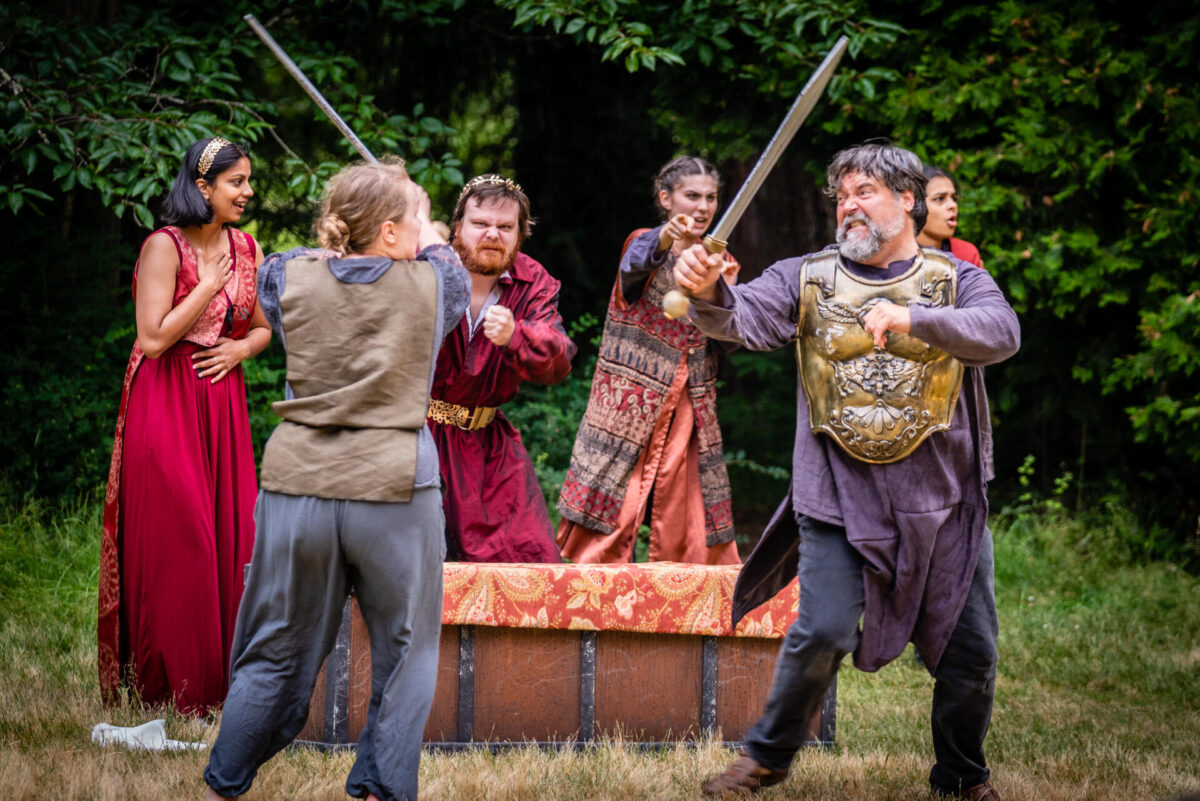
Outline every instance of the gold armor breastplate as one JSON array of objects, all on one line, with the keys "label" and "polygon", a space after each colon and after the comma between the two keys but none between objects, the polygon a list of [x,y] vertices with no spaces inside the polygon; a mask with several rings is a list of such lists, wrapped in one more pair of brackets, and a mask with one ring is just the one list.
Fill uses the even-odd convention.
[{"label": "gold armor breastplate", "polygon": [[800,310],[797,334],[797,354],[802,384],[809,403],[811,430],[829,435],[851,456],[870,463],[892,463],[909,455],[934,431],[949,429],[964,371],[960,361],[912,336],[888,332],[886,347],[878,348],[861,324],[868,311],[883,299],[901,305],[953,306],[958,286],[954,266],[942,252],[922,248],[908,273],[883,282],[859,278],[844,268],[837,250],[825,250],[806,261],[800,277]]}]

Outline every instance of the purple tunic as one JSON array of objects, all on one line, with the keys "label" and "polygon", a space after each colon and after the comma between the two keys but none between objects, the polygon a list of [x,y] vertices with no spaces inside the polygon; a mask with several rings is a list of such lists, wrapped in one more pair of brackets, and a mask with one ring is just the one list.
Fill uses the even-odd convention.
[{"label": "purple tunic", "polygon": [[[848,455],[829,437],[811,432],[807,398],[797,382],[797,421],[790,492],[741,572],[735,602],[735,619],[768,598],[795,574],[796,531],[793,513],[845,527],[850,542],[864,559],[865,607],[861,642],[855,654],[855,665],[872,672],[898,656],[911,639],[932,669],[936,667],[965,603],[987,520],[986,482],[993,477],[990,421],[982,366],[1002,361],[1018,351],[1020,334],[1017,317],[990,274],[954,257],[958,280],[957,303],[952,307],[911,306],[911,335],[956,357],[966,367],[950,430],[934,433],[909,456],[891,464],[868,464]],[[695,300],[692,315],[694,323],[711,338],[735,341],[752,350],[774,350],[796,339],[800,272],[805,256],[777,262],[756,280],[731,288],[718,280],[719,300],[713,305]],[[902,275],[912,260],[892,263],[886,271],[850,262],[846,268],[876,280]]]}]

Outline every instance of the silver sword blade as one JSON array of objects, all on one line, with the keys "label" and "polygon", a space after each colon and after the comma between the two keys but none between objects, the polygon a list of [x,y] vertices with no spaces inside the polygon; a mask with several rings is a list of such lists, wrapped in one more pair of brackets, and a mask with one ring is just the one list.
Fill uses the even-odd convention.
[{"label": "silver sword blade", "polygon": [[259,22],[253,14],[246,14],[243,18],[286,69],[366,161],[373,163],[379,162],[338,113],[309,80],[301,70]]},{"label": "silver sword blade", "polygon": [[713,239],[725,243],[763,182],[819,99],[848,46],[848,37],[842,35],[797,96],[790,109],[747,178],[710,234]]}]

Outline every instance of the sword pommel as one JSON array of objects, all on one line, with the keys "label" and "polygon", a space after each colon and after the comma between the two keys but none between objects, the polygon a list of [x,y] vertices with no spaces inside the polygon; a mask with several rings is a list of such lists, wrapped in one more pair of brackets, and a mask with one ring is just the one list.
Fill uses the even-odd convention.
[{"label": "sword pommel", "polygon": [[686,315],[690,307],[690,298],[681,289],[672,289],[665,293],[662,300],[662,307],[664,315],[669,319],[673,320],[678,319]]}]

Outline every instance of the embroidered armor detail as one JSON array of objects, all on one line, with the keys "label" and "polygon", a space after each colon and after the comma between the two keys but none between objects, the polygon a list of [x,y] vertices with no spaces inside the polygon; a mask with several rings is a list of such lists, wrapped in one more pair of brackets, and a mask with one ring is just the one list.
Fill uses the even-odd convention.
[{"label": "embroidered armor detail", "polygon": [[889,332],[885,346],[878,349],[861,323],[874,305],[886,301],[902,305],[951,306],[955,301],[957,289],[956,269],[941,251],[922,249],[911,268],[904,275],[881,282],[861,278],[846,270],[836,250],[825,250],[808,259],[801,272],[797,352],[801,381],[809,403],[811,430],[829,435],[851,456],[870,463],[889,463],[905,458],[932,432],[949,429],[961,384],[963,367],[957,359],[915,337]]}]

